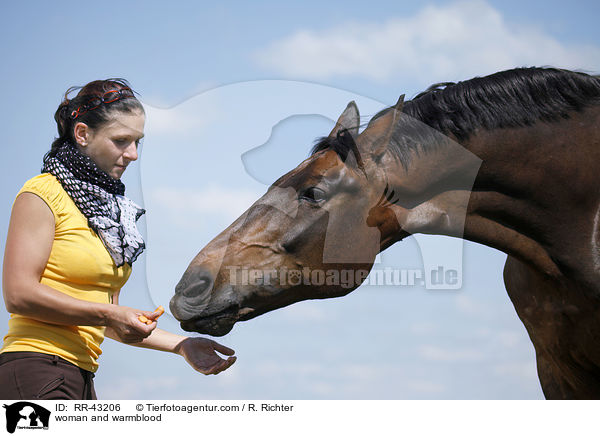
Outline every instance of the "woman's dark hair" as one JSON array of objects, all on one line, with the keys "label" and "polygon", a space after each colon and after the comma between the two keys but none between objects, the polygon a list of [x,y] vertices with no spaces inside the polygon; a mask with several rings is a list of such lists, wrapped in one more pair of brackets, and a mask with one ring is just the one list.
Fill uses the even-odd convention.
[{"label": "woman's dark hair", "polygon": [[[74,127],[76,123],[83,122],[92,129],[97,129],[110,120],[118,112],[123,113],[140,112],[144,113],[143,106],[136,97],[120,98],[113,102],[100,104],[92,110],[81,110],[92,102],[102,97],[108,92],[121,90],[125,88],[132,89],[126,79],[112,78],[110,79],[93,81],[82,87],[77,86],[69,88],[66,92],[63,100],[56,111],[54,117],[57,124],[58,136],[53,142],[50,150],[44,157],[44,161],[54,156],[59,149],[68,144],[75,144],[74,133]],[[73,99],[69,99],[69,94],[78,89],[80,90]]]}]

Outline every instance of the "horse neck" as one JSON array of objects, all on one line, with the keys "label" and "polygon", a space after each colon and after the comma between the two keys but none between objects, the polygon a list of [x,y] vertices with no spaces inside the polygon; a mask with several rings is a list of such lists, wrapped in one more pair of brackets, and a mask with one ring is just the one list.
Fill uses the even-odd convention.
[{"label": "horse neck", "polygon": [[[474,160],[463,157],[452,160],[447,149],[425,154],[412,164],[408,172],[387,168],[405,176],[395,178],[401,192],[403,183],[413,187],[411,194],[421,193],[421,198],[411,204],[402,205],[396,214],[402,227],[410,232],[441,234],[461,237],[499,249],[528,263],[547,275],[576,277],[586,283],[598,283],[600,268],[600,181],[600,171],[595,169],[600,156],[600,108],[596,107],[559,122],[539,123],[530,127],[481,131],[462,146],[482,161],[477,172],[471,190],[460,175],[473,174]],[[425,187],[423,174],[429,174],[429,183]],[[411,175],[418,175],[416,182],[411,184]],[[432,168],[451,168],[447,170],[432,171]]]}]

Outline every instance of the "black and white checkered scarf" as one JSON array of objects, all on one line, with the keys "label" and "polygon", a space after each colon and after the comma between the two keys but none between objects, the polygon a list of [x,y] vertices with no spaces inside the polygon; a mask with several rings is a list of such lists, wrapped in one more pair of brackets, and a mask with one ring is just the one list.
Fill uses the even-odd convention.
[{"label": "black and white checkered scarf", "polygon": [[79,209],[88,220],[88,225],[98,234],[118,268],[128,262],[130,266],[145,249],[145,244],[142,237],[137,228],[136,222],[146,211],[124,196],[125,186],[120,180],[114,179],[105,172],[98,168],[91,158],[84,155],[72,144],[65,144],[54,156],[44,160],[42,172],[47,172],[55,176]]}]

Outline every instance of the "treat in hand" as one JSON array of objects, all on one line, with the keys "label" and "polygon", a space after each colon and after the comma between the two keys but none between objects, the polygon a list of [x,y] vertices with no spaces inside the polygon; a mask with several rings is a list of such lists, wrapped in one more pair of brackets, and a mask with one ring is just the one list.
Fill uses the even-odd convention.
[{"label": "treat in hand", "polygon": [[[140,321],[148,325],[150,325],[153,321],[149,319],[145,316],[144,315],[140,315],[138,318]],[[154,311],[159,313],[155,320],[159,318],[164,312],[164,308],[161,306],[160,306]]]}]

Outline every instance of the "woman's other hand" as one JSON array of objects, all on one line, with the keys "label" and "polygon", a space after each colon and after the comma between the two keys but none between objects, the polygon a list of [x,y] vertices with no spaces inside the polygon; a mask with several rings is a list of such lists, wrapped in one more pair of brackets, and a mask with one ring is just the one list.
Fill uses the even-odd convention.
[{"label": "woman's other hand", "polygon": [[[235,351],[212,340],[198,337],[189,337],[179,343],[175,351],[179,354],[184,357],[187,362],[197,371],[206,375],[213,374],[217,374],[227,369],[236,361],[236,357],[232,355],[236,352]],[[217,352],[231,357],[224,359],[217,354]]]}]

